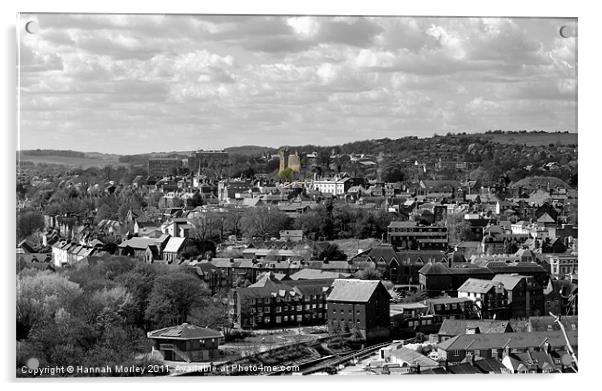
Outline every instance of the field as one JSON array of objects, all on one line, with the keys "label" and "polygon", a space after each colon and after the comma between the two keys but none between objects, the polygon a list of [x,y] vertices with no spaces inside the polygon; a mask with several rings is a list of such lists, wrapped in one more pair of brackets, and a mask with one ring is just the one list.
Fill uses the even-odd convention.
[{"label": "field", "polygon": [[504,134],[485,134],[484,136],[492,138],[496,142],[504,144],[522,144],[530,146],[540,146],[559,143],[565,145],[578,143],[578,135],[575,133],[508,133]]},{"label": "field", "polygon": [[51,155],[31,155],[24,153],[17,154],[17,158],[24,162],[31,162],[37,164],[50,164],[61,165],[74,168],[82,168],[84,169],[92,167],[103,167],[109,165],[118,165],[123,164],[118,162],[118,156],[112,155],[93,154],[82,157],[63,156]]}]

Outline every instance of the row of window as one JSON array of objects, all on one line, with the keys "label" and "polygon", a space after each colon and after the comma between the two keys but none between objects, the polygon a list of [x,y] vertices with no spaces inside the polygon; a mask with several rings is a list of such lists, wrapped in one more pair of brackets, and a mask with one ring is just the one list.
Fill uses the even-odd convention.
[{"label": "row of window", "polygon": [[[278,306],[274,308],[274,312],[277,313],[292,311],[301,311],[305,310],[307,311],[313,309],[321,309],[325,306],[321,303],[316,304],[309,304],[293,306]],[[271,313],[272,307],[268,306],[262,307],[250,308],[251,313]]]},{"label": "row of window", "polygon": [[[274,323],[277,324],[291,322],[298,322],[309,321],[313,319],[323,319],[325,314],[319,313],[315,314],[295,315],[285,315],[281,316],[279,315],[274,317]],[[271,317],[258,315],[254,319],[256,324],[262,323],[265,324],[270,324],[272,321]]]},{"label": "row of window", "polygon": [[250,299],[250,304],[253,305],[271,304],[276,303],[301,302],[299,301],[305,302],[312,301],[320,303],[324,298],[324,296],[298,296],[294,297],[286,295],[288,296],[280,297],[261,298],[255,299]]},{"label": "row of window", "polygon": [[[345,313],[345,310],[341,310],[338,312],[342,315],[346,314]],[[335,315],[337,314],[337,310],[335,309],[333,309],[332,312],[333,315]],[[356,315],[359,316],[360,316],[360,310],[356,311]],[[350,309],[349,308],[348,312],[351,316],[352,313],[352,310]]]},{"label": "row of window", "polygon": [[455,303],[451,303],[449,304],[438,304],[434,305],[435,311],[448,310],[452,310],[461,309],[465,307],[467,305],[463,304]]}]

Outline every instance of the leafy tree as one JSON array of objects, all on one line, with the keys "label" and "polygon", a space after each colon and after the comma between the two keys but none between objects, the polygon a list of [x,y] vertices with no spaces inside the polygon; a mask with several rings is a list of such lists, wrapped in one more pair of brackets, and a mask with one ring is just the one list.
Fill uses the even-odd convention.
[{"label": "leafy tree", "polygon": [[382,278],[382,274],[379,270],[372,268],[366,268],[362,270],[360,270],[357,274],[358,278],[362,280],[381,280]]},{"label": "leafy tree", "polygon": [[325,245],[316,245],[314,249],[315,258],[321,260],[336,261],[341,260],[345,260],[348,258],[345,254],[339,247],[336,243],[328,243]]},{"label": "leafy tree", "polygon": [[405,174],[402,170],[398,165],[389,165],[384,167],[382,173],[382,180],[386,182],[401,182],[405,180]]},{"label": "leafy tree", "polygon": [[70,281],[63,276],[48,272],[38,272],[31,275],[20,276],[17,280],[17,340],[27,337],[31,329],[54,317],[59,310],[69,308],[77,297],[83,293],[78,284]]},{"label": "leafy tree", "polygon": [[41,213],[37,211],[33,210],[27,211],[20,211],[17,215],[17,238],[19,241],[29,236],[35,232],[44,228],[44,219]]},{"label": "leafy tree", "polygon": [[188,273],[180,271],[174,271],[156,278],[149,298],[149,302],[145,314],[146,319],[156,328],[165,327],[185,322],[193,309],[202,304],[203,296],[208,296],[209,292],[201,286],[199,279]]},{"label": "leafy tree", "polygon": [[289,222],[289,218],[282,212],[274,208],[268,207],[258,207],[254,208],[249,208],[246,210],[241,218],[241,232],[247,237],[261,237],[266,238],[278,236],[280,230],[287,229]]},{"label": "leafy tree", "polygon": [[227,338],[232,331],[233,325],[229,315],[228,296],[217,295],[216,296],[204,298],[203,305],[193,309],[189,318],[193,323],[212,328],[221,330]]},{"label": "leafy tree", "polygon": [[132,307],[131,316],[134,324],[140,327],[145,326],[145,313],[151,292],[152,292],[154,281],[157,275],[157,271],[151,265],[145,264],[140,264],[133,269],[117,277],[117,282],[121,285],[125,287],[132,296]]},{"label": "leafy tree", "polygon": [[294,176],[295,172],[289,167],[287,167],[279,173],[279,177],[281,181],[286,182],[291,182],[294,178]]},{"label": "leafy tree", "polygon": [[210,212],[204,212],[188,220],[192,226],[192,236],[197,239],[203,241],[214,240],[222,237],[224,229],[224,217],[219,214]]}]

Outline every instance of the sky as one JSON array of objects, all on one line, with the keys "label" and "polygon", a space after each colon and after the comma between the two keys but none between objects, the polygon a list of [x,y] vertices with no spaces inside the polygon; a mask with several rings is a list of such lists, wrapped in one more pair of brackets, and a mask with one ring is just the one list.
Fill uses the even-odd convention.
[{"label": "sky", "polygon": [[[492,129],[566,131],[577,132],[577,44],[575,19],[279,16],[190,15],[114,15],[22,14],[17,24],[19,45],[19,149],[58,149],[125,154],[223,148],[242,145],[334,145],[357,140],[413,136],[424,137],[451,132],[480,132]],[[24,25],[32,20],[38,25],[33,34],[24,31]],[[571,37],[563,38],[558,32],[566,24]]]}]

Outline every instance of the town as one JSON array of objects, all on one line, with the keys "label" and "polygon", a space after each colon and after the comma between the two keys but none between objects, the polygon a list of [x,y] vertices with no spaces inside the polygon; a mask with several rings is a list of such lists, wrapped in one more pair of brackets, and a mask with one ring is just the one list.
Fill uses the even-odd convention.
[{"label": "town", "polygon": [[[143,375],[271,375],[350,374],[394,375],[425,374],[499,374],[577,372],[578,293],[577,136],[566,133],[488,131],[480,134],[452,133],[425,138],[409,137],[360,141],[334,146],[233,147],[225,149],[124,155],[104,166],[73,166],[27,160],[46,155],[85,159],[85,153],[70,151],[20,151],[17,155],[17,377],[32,356],[43,366],[154,366],[170,369]],[[539,135],[541,143],[521,143],[521,137]]]}]

